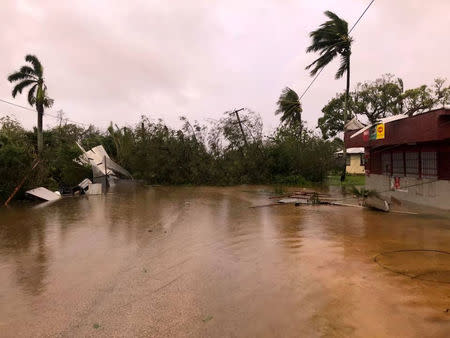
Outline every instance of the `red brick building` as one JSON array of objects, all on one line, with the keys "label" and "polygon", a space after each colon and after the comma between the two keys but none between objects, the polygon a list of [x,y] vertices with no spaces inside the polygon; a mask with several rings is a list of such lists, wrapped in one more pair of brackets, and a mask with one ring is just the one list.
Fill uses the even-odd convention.
[{"label": "red brick building", "polygon": [[402,116],[394,116],[380,121],[380,132],[384,130],[384,134],[377,138],[376,133],[377,125],[366,127],[359,130],[352,130],[345,133],[345,147],[365,147],[366,188],[378,191],[382,195],[416,203],[450,210],[450,108],[441,108],[410,117]]}]

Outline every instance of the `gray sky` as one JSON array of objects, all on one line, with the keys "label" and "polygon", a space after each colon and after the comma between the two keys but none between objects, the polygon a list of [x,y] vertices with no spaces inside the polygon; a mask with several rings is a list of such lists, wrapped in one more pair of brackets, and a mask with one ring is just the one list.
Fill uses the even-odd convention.
[{"label": "gray sky", "polygon": [[[300,94],[311,80],[305,68],[316,56],[304,52],[309,43],[308,33],[325,20],[324,11],[331,10],[353,24],[370,1],[366,0],[165,0],[82,0],[72,1],[50,0],[2,0],[0,15],[0,43],[2,47],[0,67],[0,98],[12,101],[11,86],[5,77],[24,63],[25,53],[37,54],[43,64],[50,96],[56,100],[52,112],[61,109],[73,120],[105,127],[112,120],[121,125],[134,125],[142,114],[155,118],[162,118],[174,127],[179,126],[178,117],[182,114],[193,120],[204,121],[209,118],[220,118],[227,109],[247,107],[261,114],[266,131],[277,127],[278,119],[274,114],[280,91],[288,85]],[[403,78],[406,88],[430,83],[438,76],[450,78],[449,0],[376,0],[353,33],[354,40],[351,70],[353,88],[357,82],[372,80],[385,73],[392,73]],[[315,127],[322,108],[335,93],[345,88],[345,79],[333,80],[338,64],[330,64],[303,100],[303,117],[310,127]],[[0,103],[0,116],[11,113],[28,128],[35,124],[36,114]],[[25,95],[13,101],[27,106]],[[48,117],[44,122],[45,126],[55,125],[55,120]]]}]

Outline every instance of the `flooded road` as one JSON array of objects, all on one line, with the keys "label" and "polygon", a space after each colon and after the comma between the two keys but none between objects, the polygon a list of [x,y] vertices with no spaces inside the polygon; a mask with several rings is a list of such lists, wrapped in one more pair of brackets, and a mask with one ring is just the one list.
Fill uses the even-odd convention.
[{"label": "flooded road", "polygon": [[[449,337],[450,331],[450,283],[450,260],[445,253],[401,250],[427,250],[450,251],[450,217],[388,214],[357,208],[330,206],[300,206],[286,205],[261,208],[248,208],[253,205],[267,204],[268,200],[261,187],[216,188],[212,187],[147,187],[106,195],[64,199],[44,207],[17,206],[0,210],[0,337],[65,336],[220,337],[350,337],[426,336]],[[435,282],[409,276],[425,276]]]}]

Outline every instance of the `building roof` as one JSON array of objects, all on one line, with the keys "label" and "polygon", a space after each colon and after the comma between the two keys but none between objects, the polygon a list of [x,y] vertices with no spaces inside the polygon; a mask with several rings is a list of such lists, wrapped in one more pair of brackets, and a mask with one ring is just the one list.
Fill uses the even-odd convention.
[{"label": "building roof", "polygon": [[403,114],[399,114],[399,115],[390,116],[385,118],[383,118],[377,121],[376,123],[368,125],[360,129],[349,137],[353,138],[362,133],[366,130],[371,128],[371,127],[381,123],[385,123],[384,124],[398,120],[406,118],[408,118],[408,115]]},{"label": "building roof", "polygon": [[371,140],[363,135],[368,133],[368,129],[376,124],[362,128],[357,131],[346,131],[344,136],[345,144],[348,148],[359,147],[372,147],[372,148],[391,145],[432,142],[450,139],[450,109],[446,108],[442,108],[432,110],[428,112],[409,117],[404,115],[398,115],[382,119],[377,123],[384,123],[385,134],[383,139],[375,139]]},{"label": "building roof", "polygon": [[359,121],[355,116],[352,120],[351,120],[346,124],[344,129],[347,130],[351,131],[352,130],[359,130],[364,127],[365,127],[365,125]]},{"label": "building roof", "polygon": [[[347,154],[360,154],[365,152],[364,147],[352,147],[354,148],[350,148],[346,149]],[[336,154],[341,154],[343,153],[342,149],[341,151],[336,152]]]}]

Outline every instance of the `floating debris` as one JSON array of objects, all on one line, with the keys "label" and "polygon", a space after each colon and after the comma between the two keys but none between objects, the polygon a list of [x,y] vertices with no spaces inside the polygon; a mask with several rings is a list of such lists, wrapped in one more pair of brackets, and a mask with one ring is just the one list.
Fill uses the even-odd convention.
[{"label": "floating debris", "polygon": [[388,202],[385,200],[379,197],[375,196],[369,196],[364,199],[363,205],[367,207],[386,212],[390,212],[390,207]]},{"label": "floating debris", "polygon": [[33,196],[41,200],[48,201],[52,201],[57,200],[61,198],[61,194],[58,192],[53,192],[43,187],[40,187],[26,191],[26,194]]}]

